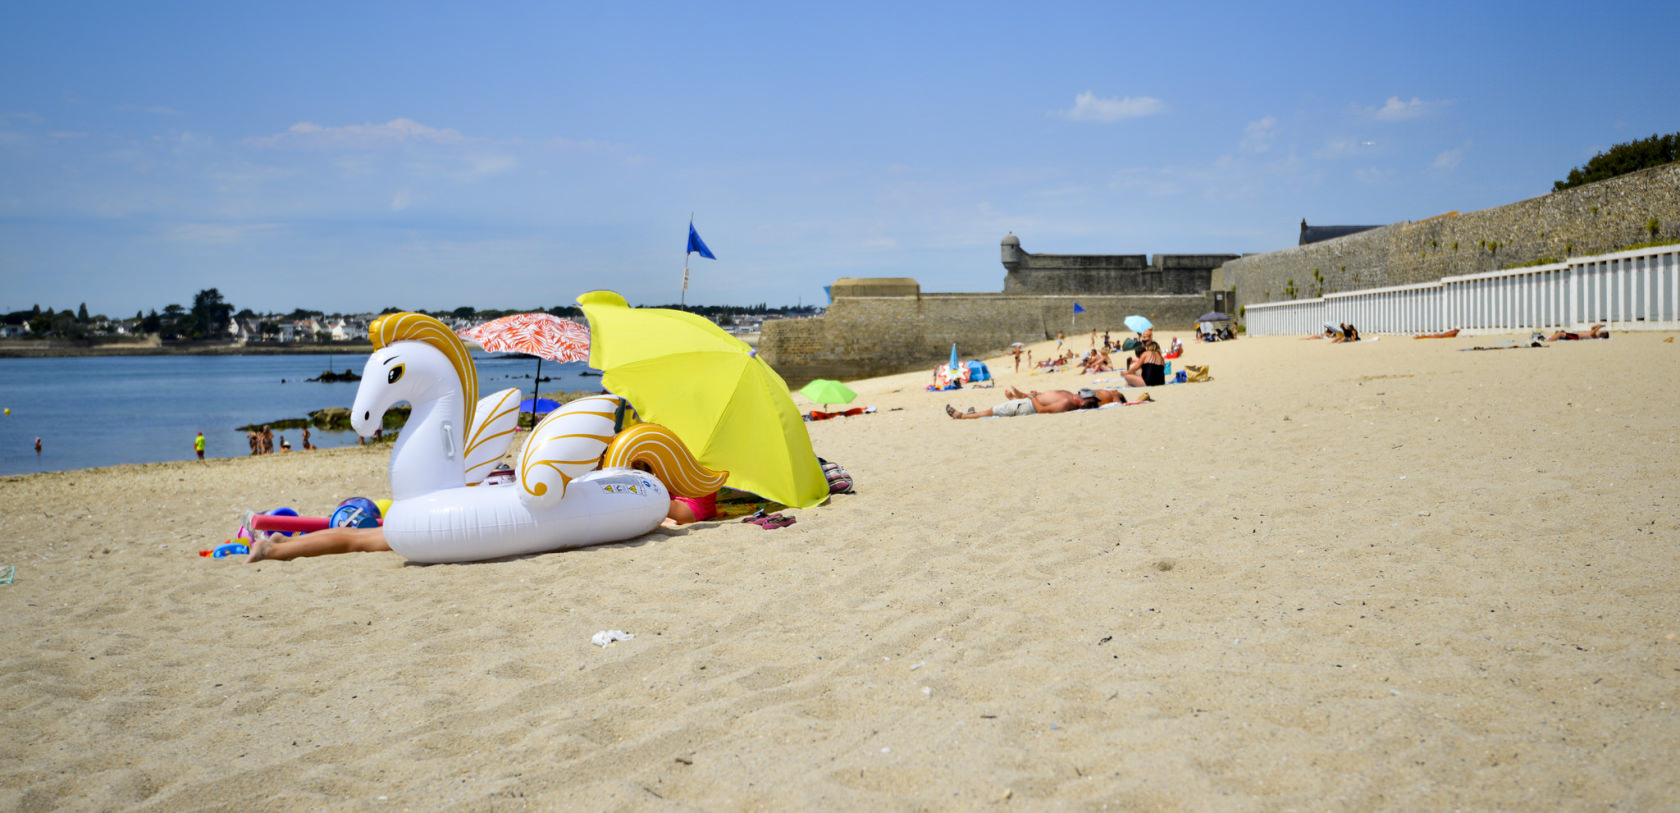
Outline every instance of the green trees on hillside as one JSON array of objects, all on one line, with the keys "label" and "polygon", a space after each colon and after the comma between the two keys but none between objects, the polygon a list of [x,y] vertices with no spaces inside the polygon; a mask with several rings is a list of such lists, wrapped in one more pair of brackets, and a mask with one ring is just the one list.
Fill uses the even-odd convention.
[{"label": "green trees on hillside", "polygon": [[1596,155],[1581,167],[1571,170],[1565,180],[1554,182],[1554,192],[1673,162],[1680,159],[1680,132],[1662,136],[1654,135],[1649,138],[1615,145],[1607,150]]},{"label": "green trees on hillside", "polygon": [[199,291],[194,298],[189,320],[188,335],[196,339],[225,337],[234,308],[232,304],[226,302],[216,287]]}]

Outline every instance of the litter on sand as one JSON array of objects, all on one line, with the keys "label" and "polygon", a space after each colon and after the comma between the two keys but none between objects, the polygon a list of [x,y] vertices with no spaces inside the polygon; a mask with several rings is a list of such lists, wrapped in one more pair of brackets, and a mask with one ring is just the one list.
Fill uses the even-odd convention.
[{"label": "litter on sand", "polygon": [[620,630],[604,630],[594,634],[591,639],[592,644],[605,648],[611,643],[618,641],[625,641],[634,639],[634,635]]}]

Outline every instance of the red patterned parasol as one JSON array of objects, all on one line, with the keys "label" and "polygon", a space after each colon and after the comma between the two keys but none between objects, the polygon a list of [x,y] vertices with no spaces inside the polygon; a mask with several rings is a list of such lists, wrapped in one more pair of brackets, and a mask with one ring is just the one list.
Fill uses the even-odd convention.
[{"label": "red patterned parasol", "polygon": [[[588,361],[590,349],[590,337],[588,329],[580,324],[545,313],[538,312],[506,316],[469,329],[457,331],[459,337],[478,344],[490,352],[512,352],[528,354],[538,358],[537,378],[540,384],[540,366],[543,359],[565,362]],[[537,389],[534,385],[533,397]]]}]

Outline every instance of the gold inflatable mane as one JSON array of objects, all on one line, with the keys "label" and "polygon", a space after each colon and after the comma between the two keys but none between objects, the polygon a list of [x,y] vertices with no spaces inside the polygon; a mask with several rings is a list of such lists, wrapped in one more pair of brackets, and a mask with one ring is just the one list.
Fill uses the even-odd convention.
[{"label": "gold inflatable mane", "polygon": [[437,319],[420,313],[400,312],[379,317],[369,327],[369,337],[377,350],[399,341],[419,341],[439,350],[450,362],[456,371],[463,395],[464,426],[456,429],[458,436],[464,437],[473,425],[474,413],[478,398],[476,369],[467,347],[457,335]]}]

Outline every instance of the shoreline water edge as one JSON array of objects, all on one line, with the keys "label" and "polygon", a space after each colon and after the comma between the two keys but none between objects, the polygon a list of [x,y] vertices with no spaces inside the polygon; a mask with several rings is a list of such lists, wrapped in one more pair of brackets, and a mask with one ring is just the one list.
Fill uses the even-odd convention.
[{"label": "shoreline water edge", "polygon": [[164,343],[155,341],[72,343],[49,340],[14,340],[0,340],[0,358],[60,358],[114,356],[182,356],[205,355],[227,356],[248,355],[365,355],[374,351],[370,343],[317,344],[290,343],[252,344],[181,342]]}]

